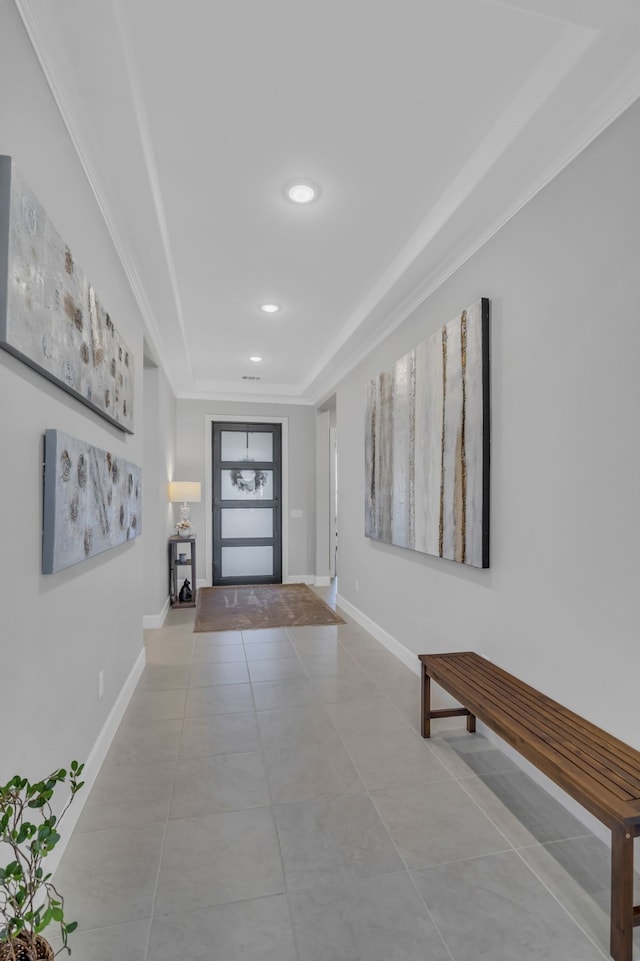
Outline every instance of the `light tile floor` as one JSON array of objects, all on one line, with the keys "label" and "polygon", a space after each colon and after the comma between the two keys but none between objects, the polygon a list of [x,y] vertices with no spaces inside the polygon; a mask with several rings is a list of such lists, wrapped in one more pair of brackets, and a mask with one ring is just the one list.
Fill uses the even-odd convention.
[{"label": "light tile floor", "polygon": [[[192,611],[171,613],[163,630],[146,632],[147,665],[56,875],[69,915],[81,923],[71,942],[75,961],[497,961],[600,961],[608,956],[608,850],[485,738],[466,734],[455,718],[425,742],[419,735],[419,680],[357,625],[262,631],[194,634]],[[639,933],[634,958],[640,958]]]}]

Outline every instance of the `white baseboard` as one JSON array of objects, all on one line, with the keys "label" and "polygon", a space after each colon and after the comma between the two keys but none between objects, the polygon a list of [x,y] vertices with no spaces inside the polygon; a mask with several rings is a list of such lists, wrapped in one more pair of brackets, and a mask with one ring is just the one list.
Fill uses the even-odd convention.
[{"label": "white baseboard", "polygon": [[82,812],[85,803],[94,784],[113,739],[145,666],[145,651],[143,647],[106,721],[86,760],[82,776],[84,785],[66,814],[63,832],[59,844],[51,855],[46,868],[54,872],[61,860],[65,849]]},{"label": "white baseboard", "polygon": [[169,597],[167,596],[164,604],[159,614],[143,616],[143,629],[159,629],[163,627],[170,607]]},{"label": "white baseboard", "polygon": [[332,578],[328,575],[326,576],[315,576],[313,582],[314,586],[319,587],[323,587],[331,585]]},{"label": "white baseboard", "polygon": [[303,583],[310,585],[313,585],[315,580],[314,575],[304,574],[298,575],[289,575],[282,579],[284,584]]},{"label": "white baseboard", "polygon": [[357,608],[338,593],[336,600],[336,605],[351,617],[382,644],[403,663],[419,676],[421,673],[419,660],[416,654],[408,649],[379,625],[364,614]]}]

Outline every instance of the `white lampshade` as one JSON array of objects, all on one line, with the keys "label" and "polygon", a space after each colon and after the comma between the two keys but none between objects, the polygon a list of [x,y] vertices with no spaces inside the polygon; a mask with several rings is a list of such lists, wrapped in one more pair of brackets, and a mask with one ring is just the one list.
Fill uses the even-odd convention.
[{"label": "white lampshade", "polygon": [[171,502],[194,503],[201,501],[201,482],[175,481],[169,483],[169,498]]}]

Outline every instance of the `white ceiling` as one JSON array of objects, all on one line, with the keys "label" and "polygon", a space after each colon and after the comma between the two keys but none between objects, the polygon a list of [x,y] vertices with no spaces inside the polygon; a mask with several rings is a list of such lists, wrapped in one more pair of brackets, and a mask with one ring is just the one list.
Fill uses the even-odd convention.
[{"label": "white ceiling", "polygon": [[[346,371],[640,94],[640,0],[376,0],[74,0],[15,0],[108,224],[145,320],[147,339],[178,396],[316,402],[323,400]],[[283,200],[282,185],[296,177],[311,178],[323,187],[320,201],[298,208]],[[267,317],[257,307],[266,300],[282,304],[281,313]],[[264,356],[260,366],[248,361],[251,353]]]}]

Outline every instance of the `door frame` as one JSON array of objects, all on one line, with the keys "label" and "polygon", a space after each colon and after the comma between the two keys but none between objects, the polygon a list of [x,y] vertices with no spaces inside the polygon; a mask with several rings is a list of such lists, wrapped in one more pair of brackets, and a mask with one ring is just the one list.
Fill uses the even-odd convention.
[{"label": "door frame", "polygon": [[282,545],[282,584],[287,583],[289,578],[288,555],[288,526],[289,510],[288,479],[289,475],[288,464],[288,417],[261,416],[246,413],[242,414],[205,414],[205,429],[204,528],[204,548],[206,577],[197,586],[211,586],[213,566],[213,475],[212,428],[213,423],[242,423],[279,424],[281,428],[281,454],[282,460],[281,495],[282,513],[281,517]]},{"label": "door frame", "polygon": [[[239,424],[215,421],[212,429],[213,463],[213,551],[214,556],[213,583],[219,586],[229,586],[247,584],[282,584],[282,486],[281,425],[271,422],[266,424],[252,421]],[[223,576],[224,568],[223,555],[226,547],[245,549],[253,547],[271,549],[271,573],[246,572]],[[229,511],[248,509],[254,515],[262,511],[263,517],[267,504],[271,520],[271,533],[251,536],[245,531],[241,534],[223,537],[223,515]],[[228,489],[223,497],[222,474],[245,469],[257,479],[259,470],[271,474],[272,482],[271,497],[264,497],[264,491],[257,489],[252,492],[260,497],[253,499],[242,498]],[[271,457],[255,457],[249,460],[245,451],[245,456],[223,457],[224,437],[232,433],[239,439],[246,438],[246,452],[249,447],[249,437],[256,437],[261,434],[271,439]]]},{"label": "door frame", "polygon": [[330,553],[329,560],[329,576],[333,579],[336,575],[336,569],[338,542],[338,507],[337,496],[338,492],[337,461],[337,427],[330,427],[329,434],[330,462],[330,503],[329,536]]}]

